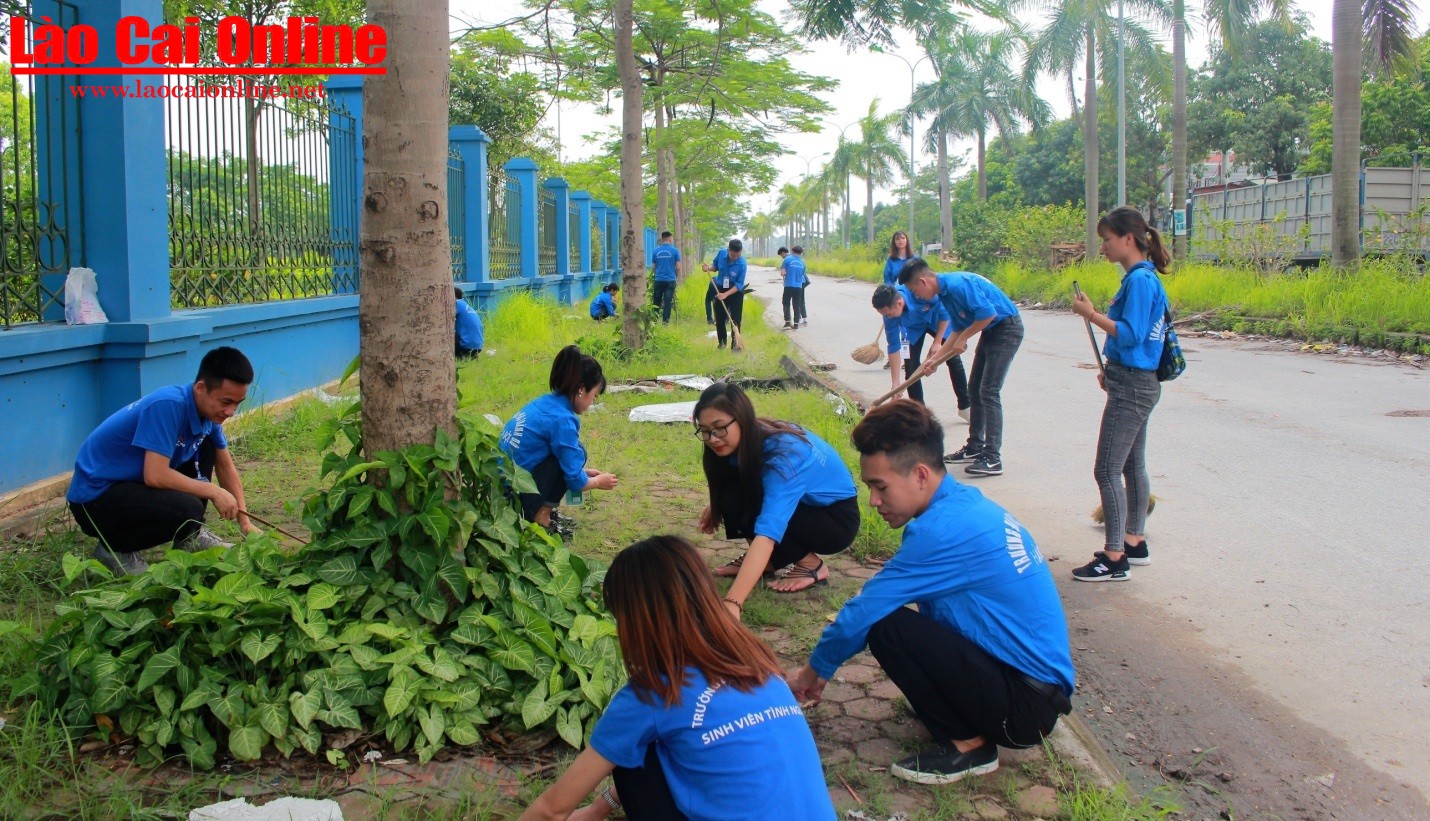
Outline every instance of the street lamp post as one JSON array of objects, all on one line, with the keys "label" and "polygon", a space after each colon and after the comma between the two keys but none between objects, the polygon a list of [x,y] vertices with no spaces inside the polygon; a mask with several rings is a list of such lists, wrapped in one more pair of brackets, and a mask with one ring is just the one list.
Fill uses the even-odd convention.
[{"label": "street lamp post", "polygon": [[[850,168],[846,164],[846,183],[844,187],[844,212],[842,236],[843,247],[847,251],[850,245],[849,230],[852,215],[850,197],[851,177]],[[858,124],[861,121],[857,120],[840,128],[840,145],[844,145],[844,133],[847,128]]]},{"label": "street lamp post", "polygon": [[892,52],[880,51],[878,52],[896,57],[902,61],[909,67],[911,83],[909,110],[910,149],[908,164],[908,223],[907,232],[910,244],[910,253],[914,252],[914,201],[915,145],[915,120],[912,110],[916,88],[916,67],[925,60],[930,59],[929,55],[925,55],[912,63],[900,55]]},{"label": "street lamp post", "polygon": [[1117,12],[1118,16],[1117,49],[1117,88],[1118,98],[1117,121],[1118,157],[1117,202],[1118,207],[1126,204],[1127,197],[1126,162],[1125,74],[1124,45],[1125,35],[1124,0],[1118,0]]}]

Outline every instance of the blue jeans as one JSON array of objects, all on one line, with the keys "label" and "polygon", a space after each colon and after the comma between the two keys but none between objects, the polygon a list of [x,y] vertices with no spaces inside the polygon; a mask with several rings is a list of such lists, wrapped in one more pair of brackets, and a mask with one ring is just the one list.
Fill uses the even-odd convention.
[{"label": "blue jeans", "polygon": [[1001,389],[1024,335],[1024,327],[1019,317],[1011,316],[981,330],[969,378],[970,418],[970,433],[966,448],[972,452],[978,452],[993,462],[1001,461],[1001,448],[1003,436],[1003,411],[1001,399]]},{"label": "blue jeans", "polygon": [[1122,551],[1125,534],[1143,535],[1145,528],[1150,486],[1145,460],[1146,441],[1150,415],[1160,398],[1161,388],[1154,371],[1132,368],[1108,361],[1104,378],[1107,396],[1097,448],[1094,473],[1098,486],[1105,518],[1105,549],[1111,551]]},{"label": "blue jeans", "polygon": [[655,280],[652,304],[660,306],[663,323],[668,324],[669,322],[675,296],[677,284],[675,281],[667,281]]}]

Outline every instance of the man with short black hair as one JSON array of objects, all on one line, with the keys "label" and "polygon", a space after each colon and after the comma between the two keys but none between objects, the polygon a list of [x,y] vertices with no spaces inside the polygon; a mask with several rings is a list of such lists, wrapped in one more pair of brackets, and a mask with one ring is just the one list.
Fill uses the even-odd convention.
[{"label": "man with short black hair", "polygon": [[[718,348],[724,349],[726,342],[726,325],[728,320],[731,327],[731,335],[737,333],[742,323],[743,299],[748,265],[742,255],[743,245],[739,239],[731,239],[726,248],[718,251],[711,264],[701,266],[705,272],[713,274],[710,287],[707,291],[707,312],[713,312],[717,331]],[[731,350],[740,350],[738,338],[731,338]],[[723,303],[723,308],[713,304],[712,299]]]},{"label": "man with short black hair", "polygon": [[93,556],[117,575],[142,574],[149,566],[137,552],[167,542],[189,552],[229,546],[204,526],[206,504],[211,501],[223,518],[235,520],[244,534],[257,531],[246,514],[242,482],[229,451],[221,426],[238,411],[255,376],[250,361],[234,347],[218,347],[203,356],[194,384],[166,386],[115,412],[88,436],[79,450],[67,499],[81,531],[100,540]]},{"label": "man with short black hair", "polygon": [[680,250],[673,244],[673,235],[669,230],[661,233],[659,243],[652,252],[654,283],[652,303],[660,307],[663,324],[668,325],[676,292],[681,260]]},{"label": "man with short black hair", "polygon": [[1075,680],[1064,613],[1048,567],[1026,528],[976,489],[956,482],[943,467],[943,429],[923,404],[900,399],[872,410],[853,430],[851,439],[860,453],[861,478],[870,489],[870,502],[893,529],[906,525],[900,549],[827,626],[805,667],[786,676],[797,699],[817,701],[840,665],[867,646],[931,734],[935,745],[890,766],[891,775],[936,786],[998,769],[998,746],[1025,748],[1040,744],[1070,707]]}]

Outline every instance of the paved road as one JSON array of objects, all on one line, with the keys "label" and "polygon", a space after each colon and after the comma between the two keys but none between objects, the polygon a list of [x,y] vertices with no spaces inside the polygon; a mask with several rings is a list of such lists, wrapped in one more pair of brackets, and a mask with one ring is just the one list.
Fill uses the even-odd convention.
[{"label": "paved road", "polygon": [[[1272,736],[1283,749],[1277,784],[1297,794],[1279,814],[1371,811],[1363,802],[1383,802],[1373,816],[1430,817],[1430,722],[1430,513],[1430,376],[1412,367],[1301,354],[1274,343],[1187,339],[1188,373],[1167,387],[1153,416],[1148,457],[1159,505],[1148,526],[1154,561],[1126,583],[1076,584],[1066,574],[1102,545],[1088,515],[1098,500],[1090,470],[1103,397],[1096,385],[1084,326],[1069,312],[1024,310],[1027,335],[1005,387],[1005,476],[972,480],[1023,520],[1055,563],[1078,650],[1084,703],[1115,756],[1187,779],[1196,766],[1234,786],[1252,782]],[[812,324],[792,333],[812,358],[838,363],[833,376],[869,398],[889,389],[889,372],[850,360],[848,350],[871,341],[878,327],[868,283],[816,277],[808,292]],[[965,434],[943,373],[924,381],[929,400],[949,431],[951,451]],[[780,293],[773,270],[752,267],[752,282],[763,296]],[[1209,743],[1253,748],[1218,753],[1202,748]],[[1248,790],[1257,805],[1275,783]],[[778,300],[767,308],[767,320],[780,325]],[[1423,416],[1389,416],[1396,411],[1421,411]]]}]

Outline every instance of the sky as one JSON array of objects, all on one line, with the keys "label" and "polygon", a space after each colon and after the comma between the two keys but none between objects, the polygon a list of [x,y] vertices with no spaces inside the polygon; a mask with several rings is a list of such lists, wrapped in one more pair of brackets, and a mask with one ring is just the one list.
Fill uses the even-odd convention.
[{"label": "sky", "polygon": [[[825,159],[819,155],[834,151],[841,128],[864,116],[872,99],[879,97],[881,113],[906,106],[910,95],[910,71],[903,59],[862,49],[852,52],[839,42],[816,42],[807,44],[808,52],[790,57],[794,66],[805,72],[838,80],[838,88],[824,95],[834,109],[824,117],[826,128],[819,134],[783,134],[780,141],[790,152],[775,161],[779,179],[771,192],[752,192],[747,200],[755,210],[771,209],[778,186],[818,170]],[[619,123],[619,108],[604,117],[591,108],[566,106],[561,115],[563,158],[578,159],[595,153],[599,146],[583,139],[584,135],[610,128]],[[449,0],[455,30],[469,23],[492,24],[522,13],[520,0]],[[1311,34],[1329,42],[1331,37],[1330,0],[1300,0],[1293,5],[1309,18]],[[1056,117],[1069,115],[1065,81],[1045,77],[1039,84],[1040,95],[1052,105]],[[1188,30],[1188,60],[1190,67],[1200,66],[1207,56],[1209,39],[1204,26],[1192,23]],[[793,28],[788,19],[788,3],[783,0],[760,0],[759,8]],[[965,156],[972,160],[973,143],[962,141],[951,146],[951,156]],[[888,49],[914,62],[920,54],[911,41],[906,47]],[[916,68],[917,83],[933,80],[933,73],[926,60]],[[933,159],[922,150],[923,130],[919,128],[917,161],[920,166]],[[544,125],[555,131],[554,110]],[[1030,17],[1025,21],[1038,28],[1044,21]],[[1170,31],[1164,39],[1170,51]],[[1424,14],[1418,15],[1423,27]]]}]

